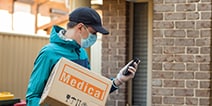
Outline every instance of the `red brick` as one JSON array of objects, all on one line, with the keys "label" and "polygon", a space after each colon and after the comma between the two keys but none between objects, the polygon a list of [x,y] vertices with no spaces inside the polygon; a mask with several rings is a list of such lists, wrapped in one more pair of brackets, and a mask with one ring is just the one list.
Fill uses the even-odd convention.
[{"label": "red brick", "polygon": [[123,9],[118,11],[118,16],[125,16],[126,14],[126,10]]},{"label": "red brick", "polygon": [[195,44],[195,40],[193,39],[176,39],[174,42],[176,46],[194,46]]},{"label": "red brick", "polygon": [[104,10],[103,15],[108,16],[112,16],[110,17],[117,15],[118,13],[118,11],[112,11],[114,12],[109,11],[105,11]]},{"label": "red brick", "polygon": [[174,78],[177,79],[194,79],[194,72],[175,72],[174,74]]},{"label": "red brick", "polygon": [[212,81],[200,81],[200,88],[210,88],[212,83]]},{"label": "red brick", "polygon": [[169,4],[182,3],[186,3],[186,1],[184,0],[165,0],[166,5],[167,4],[171,3]]},{"label": "red brick", "polygon": [[[118,36],[117,38],[117,42],[126,42],[126,37],[124,36]],[[124,47],[124,49],[125,49],[125,48]]]},{"label": "red brick", "polygon": [[208,106],[210,105],[211,106],[211,104],[212,98],[200,98],[200,103],[198,104]]},{"label": "red brick", "polygon": [[178,62],[194,62],[194,56],[192,55],[175,55],[175,61]]},{"label": "red brick", "polygon": [[[124,60],[125,60],[125,56],[123,55],[111,55],[110,60],[111,61]],[[124,65],[124,64],[123,63],[123,65]]]},{"label": "red brick", "polygon": [[162,49],[164,48],[160,47],[153,47],[153,54],[162,54]]},{"label": "red brick", "polygon": [[155,13],[153,17],[154,20],[163,20],[163,14],[161,13]]},{"label": "red brick", "polygon": [[157,4],[163,4],[163,1],[165,0],[154,0],[154,3]]},{"label": "red brick", "polygon": [[200,35],[199,34],[200,31],[198,30],[187,30],[187,37],[192,38],[199,38]]},{"label": "red brick", "polygon": [[198,71],[199,69],[199,65],[195,63],[187,63],[186,68],[187,71]]},{"label": "red brick", "polygon": [[212,1],[210,0],[201,0],[201,2],[211,3],[210,2]]},{"label": "red brick", "polygon": [[185,20],[186,18],[186,13],[166,13],[165,16],[165,20]]},{"label": "red brick", "polygon": [[166,97],[168,96],[164,97],[164,103],[167,104],[173,104],[177,105],[178,104],[179,105],[183,105],[184,103],[184,97]]},{"label": "red brick", "polygon": [[209,47],[201,47],[200,50],[200,54],[210,54],[211,52],[211,48]]},{"label": "red brick", "polygon": [[211,12],[201,12],[201,19],[211,19],[212,17]]},{"label": "red brick", "polygon": [[189,4],[177,4],[176,7],[176,11],[195,11],[195,4],[191,4],[193,3]]},{"label": "red brick", "polygon": [[153,96],[152,99],[152,104],[162,104],[162,97],[160,96]]},{"label": "red brick", "polygon": [[[102,46],[102,48],[109,48],[109,44],[107,43],[103,43]],[[103,53],[104,53],[104,52],[103,51]]]},{"label": "red brick", "polygon": [[[126,30],[120,29],[111,29],[110,35],[112,35],[108,37],[115,36],[125,36]],[[110,42],[111,42],[111,41],[110,40]]]},{"label": "red brick", "polygon": [[175,89],[174,91],[174,95],[177,96],[186,96],[186,97],[190,96],[194,96],[194,90],[192,89]]},{"label": "red brick", "polygon": [[197,12],[190,12],[186,13],[186,16],[188,20],[198,20],[200,18],[200,14]]},{"label": "red brick", "polygon": [[210,71],[210,69],[211,65],[209,64],[200,64],[200,71]]},{"label": "red brick", "polygon": [[117,54],[126,54],[126,48],[119,48]]},{"label": "red brick", "polygon": [[211,78],[211,73],[209,72],[196,72],[195,80],[196,79],[202,79],[203,81],[203,79],[207,80]]},{"label": "red brick", "polygon": [[193,21],[178,21],[174,22],[176,23],[176,28],[179,29],[194,29],[195,27],[195,22]]},{"label": "red brick", "polygon": [[157,96],[161,95],[166,96],[172,96],[173,94],[173,89],[167,89],[169,88],[166,89],[162,88],[164,89],[154,88],[152,90],[152,95],[157,95]]},{"label": "red brick", "polygon": [[212,24],[211,25],[211,21],[197,21],[196,24],[196,28],[199,29],[211,28]]},{"label": "red brick", "polygon": [[111,3],[110,6],[110,11],[119,10],[124,10],[126,7],[123,2],[123,4],[121,4]]},{"label": "red brick", "polygon": [[112,23],[110,25],[109,23],[109,27],[112,29],[114,29],[118,30],[117,23]]},{"label": "red brick", "polygon": [[185,82],[183,80],[179,81],[181,80],[164,80],[164,87],[185,87]]},{"label": "red brick", "polygon": [[201,39],[197,39],[196,41],[196,45],[199,46],[210,46],[211,42],[211,40],[207,38],[203,38]]},{"label": "red brick", "polygon": [[154,39],[153,42],[153,46],[174,46],[174,39]]},{"label": "red brick", "polygon": [[120,67],[116,70],[119,70],[127,63],[123,60],[121,60],[118,62],[118,67]]},{"label": "red brick", "polygon": [[174,59],[173,55],[153,55],[153,62],[173,62],[174,60]]},{"label": "red brick", "polygon": [[153,64],[152,67],[153,70],[162,70],[162,63],[151,63]]},{"label": "red brick", "polygon": [[109,55],[116,54],[118,53],[116,51],[111,49],[112,48],[107,48],[109,49],[102,49],[102,52]]},{"label": "red brick", "polygon": [[186,36],[186,32],[183,30],[165,30],[164,33],[165,37],[185,37]]},{"label": "red brick", "polygon": [[212,90],[206,90],[202,89],[204,90],[197,89],[196,92],[196,96],[199,97],[209,97],[210,95],[210,91]]},{"label": "red brick", "polygon": [[152,76],[153,78],[157,78],[158,80],[158,78],[163,79],[169,79],[173,78],[173,72],[168,72],[156,71],[158,72],[154,72]]},{"label": "red brick", "polygon": [[173,106],[170,104],[154,104],[151,106]]},{"label": "red brick", "polygon": [[188,3],[196,3],[200,2],[200,0],[188,0]]},{"label": "red brick", "polygon": [[196,98],[186,97],[186,105],[198,105],[198,98]]},{"label": "red brick", "polygon": [[119,106],[123,106],[127,103],[125,101],[119,100],[118,103]]},{"label": "red brick", "polygon": [[165,22],[163,21],[161,22],[155,22],[153,23],[153,27],[156,29],[173,29],[174,27],[174,23],[170,21]]},{"label": "red brick", "polygon": [[164,47],[164,49],[163,53],[166,54],[184,54],[185,52],[185,47]]},{"label": "red brick", "polygon": [[200,62],[201,63],[206,62],[210,62],[210,56],[208,55],[197,55],[196,58],[196,62]]},{"label": "red brick", "polygon": [[116,101],[112,100],[114,101],[110,100],[107,100],[106,105],[107,106],[116,106]]},{"label": "red brick", "polygon": [[161,30],[153,30],[153,36],[156,37],[163,37],[163,31]]},{"label": "red brick", "polygon": [[155,87],[162,87],[162,80],[156,79],[154,80],[152,80],[152,86]]},{"label": "red brick", "polygon": [[184,71],[185,69],[185,64],[181,63],[165,63],[164,65],[164,69],[167,70],[171,70],[180,71]]},{"label": "red brick", "polygon": [[186,88],[198,88],[198,81],[191,80],[187,80],[186,83]]},{"label": "red brick", "polygon": [[126,47],[126,44],[123,42],[111,42],[109,45],[110,48],[122,48]]},{"label": "red brick", "polygon": [[198,54],[199,52],[199,48],[197,47],[187,47],[187,53],[190,54]]},{"label": "red brick", "polygon": [[159,4],[155,4],[154,7],[154,11],[157,12],[173,12],[174,10],[174,4],[168,4],[164,5],[163,3],[163,5]]},{"label": "red brick", "polygon": [[199,3],[198,6],[198,11],[211,11],[212,7],[211,9],[211,4],[209,3]]},{"label": "red brick", "polygon": [[211,32],[212,30],[208,30],[204,29],[206,30],[201,30],[200,35],[202,37],[211,37]]}]

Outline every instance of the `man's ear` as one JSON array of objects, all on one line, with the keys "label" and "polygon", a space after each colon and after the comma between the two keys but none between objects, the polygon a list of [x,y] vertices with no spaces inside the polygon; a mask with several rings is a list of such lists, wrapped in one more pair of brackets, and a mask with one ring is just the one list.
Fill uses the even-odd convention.
[{"label": "man's ear", "polygon": [[83,32],[84,24],[82,23],[78,23],[75,28],[79,33],[82,33]]},{"label": "man's ear", "polygon": [[77,26],[77,28],[81,30],[81,27],[82,29],[84,24],[83,23],[78,23]]}]

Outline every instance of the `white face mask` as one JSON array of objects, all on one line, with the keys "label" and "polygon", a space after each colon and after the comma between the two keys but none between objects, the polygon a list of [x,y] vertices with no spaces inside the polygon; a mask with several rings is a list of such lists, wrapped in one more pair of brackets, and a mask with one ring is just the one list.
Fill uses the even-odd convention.
[{"label": "white face mask", "polygon": [[86,48],[90,47],[91,46],[95,43],[97,39],[97,35],[89,33],[88,37],[85,39],[81,38],[81,47]]}]

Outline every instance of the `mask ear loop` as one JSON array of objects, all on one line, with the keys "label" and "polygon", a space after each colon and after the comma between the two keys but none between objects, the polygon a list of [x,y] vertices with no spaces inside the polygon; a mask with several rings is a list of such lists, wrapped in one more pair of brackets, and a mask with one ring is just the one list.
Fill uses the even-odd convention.
[{"label": "mask ear loop", "polygon": [[[80,28],[84,28],[88,33],[89,34],[87,27],[82,23],[81,22],[82,27]],[[80,35],[79,33],[81,41],[83,39],[84,39],[82,36],[81,32]]]},{"label": "mask ear loop", "polygon": [[[88,36],[89,36],[89,32],[86,26],[87,25],[82,24],[82,28],[83,28],[88,32]],[[80,35],[80,41],[81,43],[84,39],[82,36],[81,32],[79,35]],[[82,46],[82,43],[79,44]]]},{"label": "mask ear loop", "polygon": [[85,29],[88,33],[89,35],[90,33],[87,26],[83,24],[83,25]]},{"label": "mask ear loop", "polygon": [[92,33],[88,30],[88,26],[83,24],[84,28],[87,30],[88,34],[98,35],[97,34],[97,32]]}]

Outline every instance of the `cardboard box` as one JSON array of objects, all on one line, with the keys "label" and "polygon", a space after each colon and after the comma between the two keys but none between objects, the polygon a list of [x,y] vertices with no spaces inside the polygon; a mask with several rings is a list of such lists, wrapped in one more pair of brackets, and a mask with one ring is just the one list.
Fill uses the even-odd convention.
[{"label": "cardboard box", "polygon": [[109,79],[100,75],[96,74],[85,68],[75,63],[64,58],[61,58],[55,66],[49,78],[41,98],[40,103],[41,106],[47,105],[52,106],[68,106],[66,105],[73,106],[104,106],[106,102],[108,95],[112,85],[112,81]]}]

